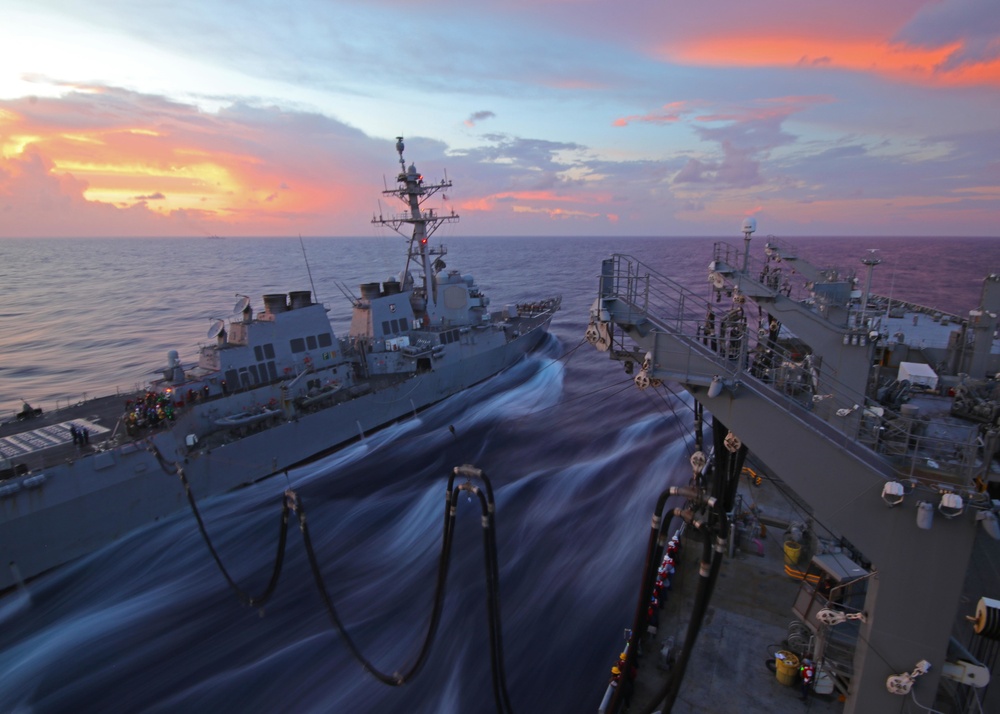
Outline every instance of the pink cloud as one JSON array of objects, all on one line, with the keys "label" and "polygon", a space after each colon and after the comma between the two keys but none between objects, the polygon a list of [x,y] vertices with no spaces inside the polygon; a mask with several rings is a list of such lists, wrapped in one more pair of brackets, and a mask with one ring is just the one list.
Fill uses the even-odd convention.
[{"label": "pink cloud", "polygon": [[124,210],[105,203],[87,201],[83,195],[88,185],[68,174],[56,172],[52,161],[30,147],[18,157],[0,160],[0,221],[4,236],[27,237],[38,235],[57,236],[91,235],[95,236],[166,234],[170,232],[171,224],[162,217],[148,210],[142,201]]},{"label": "pink cloud", "polygon": [[358,204],[371,196],[355,179],[360,174],[378,181],[375,152],[386,147],[355,130],[318,115],[233,105],[211,115],[186,105],[115,88],[89,88],[55,99],[0,101],[0,234],[10,236],[55,235],[199,235],[207,232],[252,235],[362,233],[365,220],[356,213]]},{"label": "pink cloud", "polygon": [[613,126],[620,127],[624,127],[631,123],[646,123],[657,124],[672,123],[680,121],[685,114],[689,113],[692,109],[690,103],[677,101],[666,104],[658,110],[642,115],[632,115],[613,120]]}]

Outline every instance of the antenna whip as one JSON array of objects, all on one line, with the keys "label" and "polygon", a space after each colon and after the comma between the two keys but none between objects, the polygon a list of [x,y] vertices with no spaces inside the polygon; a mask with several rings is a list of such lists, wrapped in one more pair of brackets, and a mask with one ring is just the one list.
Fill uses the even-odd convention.
[{"label": "antenna whip", "polygon": [[319,299],[316,291],[306,253],[303,240],[301,234],[299,234],[300,245],[302,250],[304,259],[306,266],[311,288],[315,300]]}]

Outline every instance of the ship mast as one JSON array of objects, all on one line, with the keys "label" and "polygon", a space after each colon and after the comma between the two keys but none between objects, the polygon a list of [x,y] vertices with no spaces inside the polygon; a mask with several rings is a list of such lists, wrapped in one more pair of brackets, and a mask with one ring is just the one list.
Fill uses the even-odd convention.
[{"label": "ship mast", "polygon": [[[431,262],[432,257],[447,254],[443,245],[432,249],[428,244],[428,240],[441,224],[459,221],[459,216],[452,211],[449,215],[440,215],[431,208],[423,211],[422,206],[425,201],[436,193],[452,186],[452,181],[445,179],[435,184],[424,184],[423,178],[412,163],[407,169],[403,156],[404,146],[403,137],[397,137],[396,149],[399,155],[400,171],[397,177],[398,188],[383,190],[383,195],[397,197],[407,205],[408,212],[394,215],[373,217],[372,223],[386,226],[410,241],[406,264],[400,278],[405,290],[410,262],[417,262],[423,269],[423,292],[427,302],[427,313],[433,317],[437,296],[434,287],[433,272],[438,261]],[[409,236],[400,228],[405,225],[412,225],[412,231]]]}]

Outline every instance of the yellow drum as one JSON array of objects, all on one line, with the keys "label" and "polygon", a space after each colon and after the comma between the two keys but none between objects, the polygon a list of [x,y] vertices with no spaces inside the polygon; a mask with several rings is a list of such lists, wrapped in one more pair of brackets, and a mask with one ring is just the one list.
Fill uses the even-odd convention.
[{"label": "yellow drum", "polygon": [[779,682],[787,686],[791,686],[795,684],[798,678],[799,658],[791,652],[787,651],[778,651],[775,656],[776,673],[776,677]]}]

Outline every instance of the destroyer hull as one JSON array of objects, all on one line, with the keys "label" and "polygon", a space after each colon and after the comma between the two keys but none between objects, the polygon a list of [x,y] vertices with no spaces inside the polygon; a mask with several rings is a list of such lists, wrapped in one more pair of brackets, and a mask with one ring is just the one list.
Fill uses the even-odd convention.
[{"label": "destroyer hull", "polygon": [[362,435],[401,419],[495,375],[538,346],[546,334],[551,315],[517,338],[468,359],[445,365],[310,414],[303,414],[232,442],[193,451],[185,442],[184,423],[151,436],[146,442],[134,442],[63,463],[10,482],[19,489],[0,499],[0,562],[10,567],[0,568],[0,590],[9,589],[19,578],[31,578],[96,550],[137,529],[188,507],[185,492],[175,468],[181,467],[197,499],[224,493],[314,458]]}]

